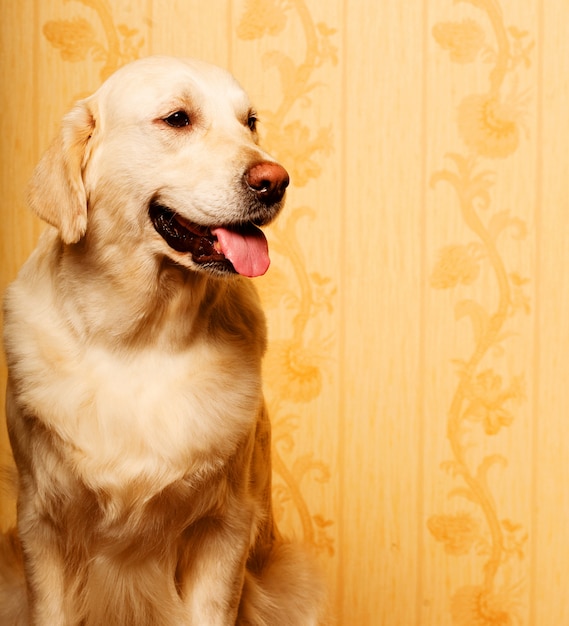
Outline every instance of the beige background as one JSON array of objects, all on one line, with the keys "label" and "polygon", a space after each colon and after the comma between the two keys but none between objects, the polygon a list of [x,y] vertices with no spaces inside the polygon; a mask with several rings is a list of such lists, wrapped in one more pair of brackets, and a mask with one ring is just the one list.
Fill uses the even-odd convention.
[{"label": "beige background", "polygon": [[[283,526],[317,547],[341,626],[562,626],[569,623],[569,183],[569,3],[565,0],[353,0],[130,0],[1,0],[1,287],[11,280],[34,244],[42,225],[29,215],[23,201],[26,179],[72,101],[94,90],[105,76],[130,59],[153,53],[198,56],[230,68],[248,90],[259,108],[265,145],[288,167],[293,179],[285,215],[270,230],[273,264],[269,274],[258,281],[269,316],[271,347],[266,363],[266,387],[275,426],[275,496]],[[1,501],[4,524],[13,516],[10,498]]]}]

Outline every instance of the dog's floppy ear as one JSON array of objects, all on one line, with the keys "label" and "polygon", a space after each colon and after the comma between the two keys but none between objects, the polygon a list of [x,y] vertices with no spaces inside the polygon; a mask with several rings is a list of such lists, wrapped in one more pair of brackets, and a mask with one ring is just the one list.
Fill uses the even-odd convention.
[{"label": "dog's floppy ear", "polygon": [[90,105],[85,101],[81,101],[64,117],[60,133],[42,157],[33,174],[28,191],[28,199],[31,209],[42,219],[58,229],[64,243],[76,243],[84,235],[87,227],[87,198],[82,176],[82,172],[88,156],[88,144],[95,127],[95,119]]}]

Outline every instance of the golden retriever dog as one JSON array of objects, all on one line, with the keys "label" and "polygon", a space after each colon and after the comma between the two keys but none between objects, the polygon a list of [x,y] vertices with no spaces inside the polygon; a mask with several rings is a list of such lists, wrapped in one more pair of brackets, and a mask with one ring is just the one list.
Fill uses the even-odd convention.
[{"label": "golden retriever dog", "polygon": [[273,522],[271,501],[270,427],[261,392],[261,362],[266,342],[265,320],[251,278],[266,272],[269,262],[266,239],[259,227],[272,221],[281,208],[289,178],[285,169],[258,146],[255,113],[244,91],[226,71],[203,62],[151,56],[118,69],[92,96],[80,101],[64,118],[60,133],[35,169],[28,198],[32,210],[50,225],[5,296],[5,348],[8,364],[7,423],[18,474],[18,532],[4,537],[0,550],[0,623],[45,626],[143,626],[314,625],[320,623],[323,592],[319,579],[305,554],[282,539]]}]

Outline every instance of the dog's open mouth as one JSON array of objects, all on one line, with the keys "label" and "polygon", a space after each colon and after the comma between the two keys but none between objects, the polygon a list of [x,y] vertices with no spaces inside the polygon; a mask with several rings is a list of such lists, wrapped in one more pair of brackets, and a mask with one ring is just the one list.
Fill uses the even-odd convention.
[{"label": "dog's open mouth", "polygon": [[197,264],[219,271],[234,272],[251,277],[260,276],[266,272],[270,263],[266,238],[262,231],[252,223],[207,228],[189,221],[170,209],[156,202],[150,202],[149,214],[154,227],[170,247],[178,252],[191,254],[192,260]]}]

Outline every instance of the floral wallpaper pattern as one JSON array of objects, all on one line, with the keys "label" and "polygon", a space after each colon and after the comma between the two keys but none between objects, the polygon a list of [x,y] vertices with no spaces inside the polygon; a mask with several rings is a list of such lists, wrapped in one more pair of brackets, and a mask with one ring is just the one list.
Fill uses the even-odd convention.
[{"label": "floral wallpaper pattern", "polygon": [[78,17],[68,20],[48,20],[43,27],[43,33],[46,38],[54,47],[60,51],[62,60],[70,62],[78,62],[85,61],[89,56],[95,61],[102,64],[100,72],[102,82],[122,65],[139,57],[144,40],[140,33],[139,29],[132,28],[125,24],[116,24],[113,20],[112,6],[107,0],[73,0],[79,4],[82,4],[96,14],[96,20],[102,28],[105,36],[105,41],[98,40],[94,23],[85,17]]},{"label": "floral wallpaper pattern", "polygon": [[[431,287],[439,290],[473,286],[484,274],[493,280],[495,293],[455,298],[454,313],[457,324],[467,320],[471,327],[473,349],[457,356],[453,361],[458,381],[450,402],[447,431],[452,457],[441,464],[453,486],[448,496],[461,502],[461,512],[431,515],[427,523],[429,531],[449,555],[458,558],[473,552],[480,557],[481,567],[479,579],[471,584],[455,589],[451,601],[451,613],[454,626],[503,626],[521,623],[518,611],[524,579],[519,572],[519,563],[524,560],[528,534],[522,524],[503,517],[492,489],[491,471],[507,471],[507,453],[488,453],[485,438],[494,437],[503,429],[516,428],[516,408],[525,401],[524,371],[507,378],[500,371],[510,345],[517,337],[508,329],[514,316],[530,314],[531,303],[524,289],[530,280],[509,265],[501,250],[502,241],[508,237],[523,241],[527,233],[526,223],[506,208],[495,206],[492,190],[498,175],[494,167],[495,160],[510,158],[521,147],[529,95],[523,88],[524,70],[531,65],[533,42],[529,33],[507,26],[499,4],[494,0],[461,0],[480,10],[480,21],[469,19],[439,23],[433,27],[433,36],[440,47],[449,53],[449,62],[463,64],[481,62],[488,66],[488,88],[484,93],[465,94],[458,104],[458,129],[466,150],[447,154],[447,167],[433,173],[430,186],[450,185],[455,195],[455,205],[473,238],[470,242],[448,245],[440,250],[430,278]],[[484,17],[492,27],[488,35],[482,25]]]}]

